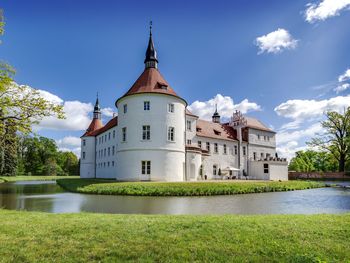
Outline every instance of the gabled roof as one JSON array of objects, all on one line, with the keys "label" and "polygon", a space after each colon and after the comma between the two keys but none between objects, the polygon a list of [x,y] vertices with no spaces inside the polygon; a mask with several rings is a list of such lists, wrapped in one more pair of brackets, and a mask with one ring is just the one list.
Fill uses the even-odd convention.
[{"label": "gabled roof", "polygon": [[186,103],[186,101],[177,95],[160,73],[157,68],[146,68],[136,81],[128,91],[121,97],[116,101],[116,105],[117,107],[117,102],[121,99],[127,96],[138,94],[147,93],[152,93],[165,94],[177,97],[185,101]]},{"label": "gabled roof", "polygon": [[259,120],[252,117],[244,116],[247,121],[247,125],[245,125],[249,128],[265,131],[276,133],[276,132],[269,128],[264,124],[260,121]]},{"label": "gabled roof", "polygon": [[197,136],[210,138],[217,139],[236,141],[237,137],[236,130],[234,129],[230,126],[226,124],[216,123],[199,119],[197,121],[197,133],[196,131]]}]

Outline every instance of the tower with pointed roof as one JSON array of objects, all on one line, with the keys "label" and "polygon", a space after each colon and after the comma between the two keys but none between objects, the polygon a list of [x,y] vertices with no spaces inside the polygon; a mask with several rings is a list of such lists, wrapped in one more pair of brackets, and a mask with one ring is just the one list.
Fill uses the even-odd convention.
[{"label": "tower with pointed roof", "polygon": [[179,96],[161,74],[158,68],[158,61],[156,49],[153,40],[152,27],[150,27],[149,39],[144,61],[145,69],[127,92],[121,97],[117,99],[116,106],[118,109],[118,134],[120,142],[118,146],[117,153],[118,172],[117,179],[122,180],[130,180],[183,181],[184,177],[185,157],[185,149],[184,145],[185,137],[185,111],[187,104],[185,100]]},{"label": "tower with pointed roof", "polygon": [[212,122],[215,123],[220,123],[220,116],[217,110],[217,103],[216,106],[215,111],[212,117]]}]

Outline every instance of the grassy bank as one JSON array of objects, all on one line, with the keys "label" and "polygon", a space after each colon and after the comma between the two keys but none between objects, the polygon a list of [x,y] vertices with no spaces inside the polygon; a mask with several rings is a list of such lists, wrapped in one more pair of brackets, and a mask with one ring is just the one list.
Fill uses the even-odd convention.
[{"label": "grassy bank", "polygon": [[113,182],[105,180],[79,179],[60,179],[56,181],[60,186],[69,191],[74,192],[94,194],[117,195],[128,195],[151,196],[199,196],[222,195],[226,195],[250,193],[255,193],[285,191],[308,189],[312,188],[323,187],[324,183],[301,181],[273,182],[254,182],[250,181],[230,182],[192,182],[172,183],[150,182]]},{"label": "grassy bank", "polygon": [[0,176],[0,183],[2,182],[6,182],[25,181],[34,181],[32,180],[48,181],[55,180],[65,178],[71,178],[69,179],[75,178],[79,178],[79,176],[10,176],[12,177],[4,176]]},{"label": "grassy bank", "polygon": [[348,247],[350,240],[350,214],[342,215],[314,215],[310,216],[294,215],[240,216],[155,216],[133,215],[79,214],[51,214],[31,212],[21,212],[0,210],[0,244],[0,262],[123,262],[127,261],[146,262],[257,262],[345,262],[350,259],[350,251]]}]

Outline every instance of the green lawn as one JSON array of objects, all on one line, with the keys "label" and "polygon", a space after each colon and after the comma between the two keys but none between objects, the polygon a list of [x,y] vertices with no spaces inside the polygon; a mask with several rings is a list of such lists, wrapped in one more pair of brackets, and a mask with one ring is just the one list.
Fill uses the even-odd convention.
[{"label": "green lawn", "polygon": [[221,195],[226,195],[250,193],[255,193],[281,191],[286,191],[297,190],[321,187],[324,187],[324,184],[319,182],[299,181],[275,182],[268,182],[244,181],[236,182],[232,181],[206,182],[187,182],[175,183],[153,182],[118,182],[107,180],[81,179],[58,179],[57,182],[60,186],[69,191],[76,192],[94,194],[117,195],[128,195],[151,196],[198,196]]},{"label": "green lawn", "polygon": [[41,180],[39,181],[55,180],[65,178],[71,178],[69,179],[75,178],[79,178],[79,176],[10,176],[12,177],[4,176],[0,176],[0,183],[3,182],[7,182],[22,181],[26,181]]},{"label": "green lawn", "polygon": [[169,216],[86,214],[52,214],[33,212],[23,212],[0,210],[0,262],[123,262],[127,261],[140,262],[296,262],[350,262],[350,214],[340,215],[275,215],[253,216]]}]

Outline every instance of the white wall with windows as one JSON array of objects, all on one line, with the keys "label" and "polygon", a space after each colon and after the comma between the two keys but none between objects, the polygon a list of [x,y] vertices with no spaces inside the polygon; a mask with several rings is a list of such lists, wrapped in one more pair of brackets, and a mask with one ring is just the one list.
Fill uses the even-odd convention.
[{"label": "white wall with windows", "polygon": [[283,181],[287,181],[288,179],[288,167],[287,162],[283,161],[249,161],[249,166],[248,179],[259,180],[272,180],[276,181],[280,180]]},{"label": "white wall with windows", "polygon": [[95,137],[93,136],[86,136],[81,138],[81,151],[80,170],[80,174],[82,178],[95,178]]},{"label": "white wall with windows", "polygon": [[[118,135],[117,164],[117,180],[131,180],[135,181],[144,180],[171,181],[180,181],[184,180],[185,153],[185,108],[186,104],[183,100],[174,96],[159,94],[145,93],[143,94],[136,94],[122,98],[117,103],[118,109],[124,109],[126,104],[127,111],[119,113],[117,131]],[[143,174],[143,168],[146,161],[150,163],[150,174]]]},{"label": "white wall with windows", "polygon": [[96,178],[117,178],[117,161],[116,154],[118,145],[117,134],[117,126],[116,126],[96,136]]}]

